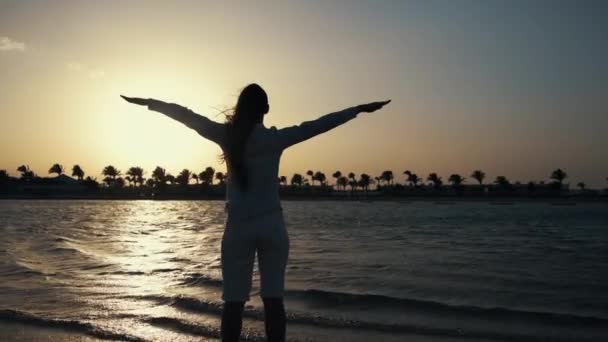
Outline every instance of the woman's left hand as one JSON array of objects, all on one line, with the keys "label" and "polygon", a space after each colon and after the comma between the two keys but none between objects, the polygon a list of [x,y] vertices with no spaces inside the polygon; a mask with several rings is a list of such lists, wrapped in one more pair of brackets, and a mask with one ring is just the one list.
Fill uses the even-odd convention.
[{"label": "woman's left hand", "polygon": [[129,97],[121,95],[120,95],[122,98],[128,102],[139,105],[143,105],[145,106],[149,105],[149,99],[140,98],[134,97]]}]

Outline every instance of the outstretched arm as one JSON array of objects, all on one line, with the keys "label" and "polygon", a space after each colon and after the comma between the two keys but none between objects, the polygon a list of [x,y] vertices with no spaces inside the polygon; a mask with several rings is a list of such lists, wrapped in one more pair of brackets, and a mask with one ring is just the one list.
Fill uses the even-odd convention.
[{"label": "outstretched arm", "polygon": [[277,135],[279,147],[283,149],[328,131],[356,117],[359,113],[366,112],[373,112],[380,109],[392,100],[375,102],[348,108],[338,112],[327,114],[315,120],[301,123],[300,125],[284,128],[277,131]]},{"label": "outstretched arm", "polygon": [[188,127],[195,130],[202,136],[221,145],[224,134],[224,125],[213,121],[203,116],[197,114],[185,107],[175,104],[152,99],[137,98],[133,97],[120,96],[130,103],[147,106],[149,110],[160,112],[173,119],[182,123]]}]

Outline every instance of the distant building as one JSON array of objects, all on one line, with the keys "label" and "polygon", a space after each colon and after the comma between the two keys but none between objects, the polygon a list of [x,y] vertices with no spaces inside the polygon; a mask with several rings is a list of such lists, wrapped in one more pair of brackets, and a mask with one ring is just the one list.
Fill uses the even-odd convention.
[{"label": "distant building", "polygon": [[69,176],[63,174],[56,177],[35,178],[27,182],[20,183],[19,187],[20,192],[44,195],[44,194],[63,193],[75,193],[85,191],[85,186],[79,181]]}]

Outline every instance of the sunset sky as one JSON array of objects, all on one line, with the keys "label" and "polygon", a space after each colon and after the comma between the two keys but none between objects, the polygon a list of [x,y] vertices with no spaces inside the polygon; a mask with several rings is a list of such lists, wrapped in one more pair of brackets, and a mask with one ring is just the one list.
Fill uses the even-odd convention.
[{"label": "sunset sky", "polygon": [[79,163],[87,174],[98,177],[104,165],[112,164],[124,172],[131,166],[141,166],[150,173],[157,164],[176,175],[183,167],[200,173],[207,165],[224,170],[218,159],[219,148],[178,123],[158,114],[122,101],[118,95],[149,97],[182,104],[217,121],[224,120],[218,111],[232,106],[241,87],[254,81],[267,89],[271,107],[266,126],[285,127],[340,109],[375,100],[392,99],[393,103],[380,112],[363,115],[330,133],[285,151],[280,174],[321,170],[329,176],[335,171],[376,174],[390,168],[401,182],[406,168],[426,177],[429,172],[437,172],[446,179],[452,172],[468,176],[474,168],[486,171],[489,181],[502,174],[513,181],[546,180],[554,168],[565,168],[572,186],[581,180],[594,187],[606,186],[608,165],[608,1],[239,1],[46,1],[0,0],[0,167],[15,176],[18,165],[27,164],[42,177],[55,161],[69,169]]}]

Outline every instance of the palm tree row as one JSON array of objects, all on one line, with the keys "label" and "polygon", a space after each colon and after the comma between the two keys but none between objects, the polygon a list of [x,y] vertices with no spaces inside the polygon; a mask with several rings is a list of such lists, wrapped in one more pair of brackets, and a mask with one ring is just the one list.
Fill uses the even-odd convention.
[{"label": "palm tree row", "polygon": [[[223,172],[217,172],[211,167],[206,167],[200,174],[184,168],[176,177],[158,165],[153,171],[149,178],[144,177],[145,173],[144,169],[138,166],[130,167],[122,178],[122,172],[112,165],[105,166],[101,173],[104,177],[102,181],[107,185],[121,187],[126,185],[134,187],[149,186],[160,186],[177,184],[186,186],[193,181],[197,184],[212,185],[215,179],[221,185],[225,184],[226,176]],[[405,178],[403,183],[396,182],[392,170],[384,170],[375,178],[363,172],[358,178],[355,173],[350,172],[346,175],[340,171],[336,171],[331,175],[335,180],[333,186],[338,190],[346,190],[348,186],[352,190],[359,188],[367,191],[371,185],[376,185],[378,189],[399,186],[414,188],[425,186],[436,189],[441,189],[444,185],[442,177],[432,171],[426,178],[426,185],[423,178],[409,170],[404,171]],[[293,186],[314,186],[329,187],[328,179],[322,171],[307,170],[306,177],[296,172],[291,178],[290,183]],[[568,177],[567,173],[561,169],[555,169],[550,176],[553,186],[562,188],[564,180]],[[458,174],[451,174],[447,181],[454,189],[461,189],[466,182],[466,178]],[[21,173],[21,179],[27,181],[38,177],[27,165],[21,165],[16,170]],[[513,184],[504,176],[497,176],[493,182],[498,188],[508,189],[515,185],[522,185],[518,182]],[[485,186],[486,173],[480,170],[474,170],[470,176],[481,187]],[[85,173],[79,165],[73,165],[71,175],[80,181],[85,181]],[[66,172],[62,165],[55,163],[49,168],[48,173],[60,176]],[[8,179],[10,174],[5,170],[0,170],[0,180]],[[538,183],[530,182],[526,184],[531,191],[538,185],[546,185],[542,182]],[[277,181],[282,185],[287,185],[287,177],[281,175]],[[586,185],[583,181],[576,184],[581,190],[585,190]],[[96,179],[89,176],[86,181],[96,182]]]},{"label": "palm tree row", "polygon": [[[178,184],[186,186],[192,180],[197,184],[212,185],[215,178],[222,186],[226,178],[223,172],[216,172],[212,167],[208,167],[203,171],[199,173],[194,173],[187,169],[182,170],[177,176],[167,173],[165,169],[159,166],[154,169],[150,178],[144,178],[145,172],[143,168],[138,166],[130,167],[123,178],[121,171],[112,165],[109,165],[104,167],[101,173],[104,177],[102,181],[109,186],[115,186],[122,187],[126,185],[134,187],[149,186],[162,186],[168,184]],[[81,181],[96,182],[96,178],[91,178],[90,176],[85,179],[85,173],[82,167],[75,164],[72,168],[72,176]],[[21,173],[21,180],[28,181],[39,177],[26,165],[21,165],[16,170]],[[61,164],[55,163],[49,168],[48,173],[60,176],[65,174],[65,169]],[[5,170],[0,170],[0,180],[9,179],[9,173]]]},{"label": "palm tree row", "polygon": [[[405,178],[403,183],[395,182],[395,178],[392,170],[385,170],[372,179],[368,174],[362,173],[358,178],[352,171],[345,177],[341,171],[336,171],[331,175],[335,180],[333,187],[344,190],[349,186],[353,189],[358,187],[367,190],[370,185],[376,184],[378,188],[392,187],[397,186],[408,186],[412,188],[418,188],[425,185],[432,188],[441,189],[444,185],[443,178],[434,172],[430,173],[426,178],[426,185],[424,182],[425,178],[420,177],[415,173],[409,170],[404,171]],[[328,186],[326,177],[324,173],[320,171],[307,170],[306,175],[309,179],[298,173],[294,174],[291,179],[291,186],[314,186],[316,181],[321,186]],[[562,169],[557,169],[552,172],[550,176],[553,186],[562,188],[564,180],[569,176]],[[448,177],[447,181],[453,188],[458,189],[462,188],[466,182],[467,178],[457,174],[452,174]],[[506,190],[514,185],[522,185],[519,182],[511,183],[506,176],[497,176],[493,182],[493,184]],[[470,176],[481,188],[485,186],[486,173],[480,170],[474,170]],[[532,188],[538,185],[546,185],[542,181],[537,184],[533,182],[527,182],[528,188]],[[279,176],[279,182],[283,185],[287,185],[286,176]],[[584,182],[580,182],[576,185],[583,191],[586,186]]]}]

